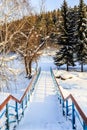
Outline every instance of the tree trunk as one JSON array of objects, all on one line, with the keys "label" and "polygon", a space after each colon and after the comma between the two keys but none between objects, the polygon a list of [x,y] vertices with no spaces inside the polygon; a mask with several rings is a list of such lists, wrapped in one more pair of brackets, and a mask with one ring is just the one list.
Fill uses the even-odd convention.
[{"label": "tree trunk", "polygon": [[69,71],[69,67],[67,62],[67,71]]},{"label": "tree trunk", "polygon": [[27,57],[25,55],[24,60],[26,72],[26,75],[28,75],[28,71],[27,62]]},{"label": "tree trunk", "polygon": [[81,63],[81,72],[83,72],[83,60]]},{"label": "tree trunk", "polygon": [[32,60],[29,60],[29,71],[28,69],[29,80],[32,76],[31,74],[32,72],[32,66],[31,68],[32,64]]},{"label": "tree trunk", "polygon": [[81,72],[83,72],[83,57],[81,55]]}]

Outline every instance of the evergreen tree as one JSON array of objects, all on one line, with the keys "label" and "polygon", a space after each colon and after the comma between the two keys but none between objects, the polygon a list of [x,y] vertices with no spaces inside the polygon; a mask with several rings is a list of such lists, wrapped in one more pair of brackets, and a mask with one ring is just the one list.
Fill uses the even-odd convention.
[{"label": "evergreen tree", "polygon": [[87,60],[87,16],[85,8],[86,10],[86,8],[83,0],[80,0],[79,9],[79,14],[78,19],[79,17],[78,24],[78,34],[79,34],[78,38],[78,42],[77,49],[78,47],[77,54],[77,60],[80,62],[81,66],[81,72],[83,72],[83,66],[84,64]]},{"label": "evergreen tree", "polygon": [[59,29],[58,25],[60,13],[60,10],[56,10],[52,11],[52,20],[51,27],[50,38],[51,42],[55,44],[56,43],[58,43],[58,37]]},{"label": "evergreen tree", "polygon": [[72,65],[76,65],[74,64],[76,57],[73,57],[77,55],[75,54],[76,52],[76,46],[78,42],[78,10],[75,10],[71,8],[70,10],[69,8],[68,15],[68,21],[67,19],[68,23],[67,31],[68,33],[68,45],[70,49],[69,51],[71,52],[72,56],[72,62],[73,60],[72,64],[73,63]]},{"label": "evergreen tree", "polygon": [[76,40],[76,34],[74,34],[76,30],[75,31],[75,26],[76,22],[75,24],[74,19],[72,19],[72,17],[74,18],[74,15],[72,10],[71,12],[68,8],[66,1],[64,0],[64,2],[62,8],[62,12],[63,22],[61,26],[62,29],[60,41],[60,45],[64,46],[56,53],[56,54],[54,58],[54,61],[57,66],[62,66],[60,65],[66,64],[67,66],[67,71],[69,70],[69,66],[74,66],[73,55],[73,45],[75,44]]},{"label": "evergreen tree", "polygon": [[61,14],[63,19],[62,24],[61,26],[60,24],[61,32],[62,30],[61,35],[60,44],[67,45],[67,20],[68,6],[66,0],[64,0],[63,5],[61,9]]},{"label": "evergreen tree", "polygon": [[85,13],[84,11],[85,17],[84,19],[83,17],[83,22],[84,20],[83,25],[83,29],[84,29],[83,33],[84,43],[87,44],[87,5],[85,8]]}]

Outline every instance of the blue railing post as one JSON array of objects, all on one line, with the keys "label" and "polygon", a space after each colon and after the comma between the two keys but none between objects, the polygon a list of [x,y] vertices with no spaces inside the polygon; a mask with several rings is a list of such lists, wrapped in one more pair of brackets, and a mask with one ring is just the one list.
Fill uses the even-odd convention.
[{"label": "blue railing post", "polygon": [[6,122],[6,129],[9,130],[9,116],[8,107],[9,107],[7,103],[6,105],[6,119],[7,117]]},{"label": "blue railing post", "polygon": [[57,88],[58,100],[60,99],[60,94],[58,89]]},{"label": "blue railing post", "polygon": [[61,95],[59,98],[60,103],[61,105]]},{"label": "blue railing post", "polygon": [[87,125],[84,121],[83,124],[83,130],[87,130]]},{"label": "blue railing post", "polygon": [[66,100],[66,119],[68,115],[68,100]]},{"label": "blue railing post", "polygon": [[[40,74],[41,68],[39,69],[39,71],[38,71],[37,75],[35,76],[36,78],[33,78],[30,85],[30,88],[27,88],[27,90],[25,91],[24,96],[22,98],[23,98],[22,102],[20,100],[19,103],[17,102],[18,100],[16,100],[16,97],[12,98],[12,96],[9,96],[8,99],[6,99],[6,102],[4,103],[3,108],[5,105],[6,109],[5,110],[4,109],[2,113],[0,113],[0,119],[5,115],[6,118],[6,120],[5,120],[5,124],[3,124],[3,126],[0,126],[0,130],[2,129],[2,127],[4,127],[5,126],[6,127],[6,130],[9,130],[10,129],[10,124],[16,122],[20,120],[20,118],[22,118],[23,115],[24,115],[24,111],[26,106],[27,106],[28,100],[30,100],[30,94],[31,94],[31,91],[34,92],[32,91],[34,89],[35,85],[39,77]],[[16,101],[14,102],[15,104],[14,106],[10,105],[8,103],[11,98],[13,101]],[[9,108],[14,109],[15,112],[15,115],[14,112],[12,113],[12,112],[11,113]],[[12,121],[10,117],[12,117]],[[19,105],[20,102],[22,103]],[[30,89],[32,87],[33,89]],[[28,91],[28,89],[30,90]],[[14,117],[16,118],[14,119]],[[15,128],[15,125],[14,128]],[[32,86],[31,85],[32,84]],[[21,110],[19,111],[19,110]],[[7,104],[6,103],[7,103]],[[2,109],[1,109],[2,110]]]},{"label": "blue railing post", "polygon": [[30,90],[28,93],[28,102],[30,99]]},{"label": "blue railing post", "polygon": [[22,100],[22,114],[24,117],[24,104]]},{"label": "blue railing post", "polygon": [[64,100],[62,98],[62,111],[63,117],[65,115],[64,106]]},{"label": "blue railing post", "polygon": [[19,117],[18,116],[18,103],[16,101],[15,105],[16,105],[15,109],[16,113],[16,118],[18,122]]},{"label": "blue railing post", "polygon": [[27,95],[27,93],[25,98],[26,108],[27,106],[28,100]]},{"label": "blue railing post", "polygon": [[72,128],[75,129],[75,112],[74,103],[72,101]]}]

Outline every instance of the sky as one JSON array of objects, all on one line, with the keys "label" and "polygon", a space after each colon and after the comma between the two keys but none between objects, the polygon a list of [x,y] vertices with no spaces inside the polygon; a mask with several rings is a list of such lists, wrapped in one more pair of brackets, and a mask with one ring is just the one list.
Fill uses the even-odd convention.
[{"label": "sky", "polygon": [[[48,11],[60,8],[63,2],[63,0],[45,0],[45,5],[46,11],[50,10]],[[35,10],[35,11],[39,10],[38,11],[40,10],[40,6],[41,0],[31,0],[31,3]],[[75,5],[78,5],[79,4],[79,0],[67,0],[68,5],[72,7]],[[87,5],[87,0],[85,0],[84,1]]]}]

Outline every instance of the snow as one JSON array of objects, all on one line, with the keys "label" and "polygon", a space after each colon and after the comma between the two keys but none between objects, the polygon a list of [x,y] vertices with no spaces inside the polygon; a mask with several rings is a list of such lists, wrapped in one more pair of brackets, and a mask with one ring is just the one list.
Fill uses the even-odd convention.
[{"label": "snow", "polygon": [[[45,50],[43,53],[43,54],[40,58],[38,62],[38,67],[41,67],[41,70],[45,71],[49,71],[50,69],[50,67],[55,68],[56,68],[56,67],[53,62],[53,55],[56,54],[52,51],[50,55],[50,52]],[[33,64],[33,67],[35,67],[35,64]],[[48,55],[50,56],[47,56]]]},{"label": "snow", "polygon": [[58,100],[57,93],[56,89],[53,83],[53,81],[51,75],[49,71],[45,72],[47,71],[42,71],[38,81],[35,87],[34,93],[33,93],[31,97],[30,102],[26,111],[25,112],[24,118],[22,118],[21,122],[18,124],[20,125],[18,125],[16,130],[29,130],[27,129],[32,130],[55,130],[53,129],[58,130],[71,130],[72,126],[71,127],[71,123],[70,121],[66,121],[66,117],[65,119],[62,115],[61,109],[62,111],[61,106],[59,106]]},{"label": "snow", "polygon": [[60,78],[56,78],[59,85],[60,85],[64,88],[63,89],[67,90],[67,92],[72,94],[73,95],[75,99],[78,103],[82,109],[85,114],[87,115],[87,108],[86,110],[87,106],[87,72],[83,72],[82,74],[82,72],[70,71],[68,72],[64,70],[54,70],[54,73],[56,77],[63,77],[64,79],[64,80]]},{"label": "snow", "polygon": [[0,104],[2,104],[2,103],[9,95],[9,93],[6,93],[0,92]]},{"label": "snow", "polygon": [[[38,81],[35,87],[35,89],[30,98],[30,102],[29,102],[24,114],[24,116],[19,123],[16,128],[16,130],[70,130],[72,129],[72,125],[70,121],[64,117],[62,115],[62,107],[59,103],[58,98],[57,91],[53,83],[52,78],[49,71],[51,66],[53,68],[55,76],[57,77],[57,80],[60,87],[61,91],[63,91],[65,98],[70,92],[73,95],[81,107],[83,111],[87,114],[87,109],[86,111],[87,105],[87,72],[82,72],[84,73],[74,71],[70,71],[68,72],[64,70],[56,70],[56,66],[54,65],[52,56],[54,55],[54,51],[53,50],[51,54],[48,50],[45,50],[43,54],[40,58],[38,62],[38,66],[41,67],[41,71],[42,71]],[[5,87],[1,90],[4,92],[0,93],[0,103],[1,105],[2,101],[6,99],[9,94],[11,94],[19,99],[20,99],[24,92],[30,81],[29,79],[25,78],[26,76],[22,59],[16,56],[12,56],[15,57],[16,57],[16,59],[12,58],[11,62],[8,62],[8,67],[11,68],[15,76],[11,74],[10,76],[9,87],[10,88],[5,88]],[[33,62],[33,70],[35,69],[35,65]],[[77,130],[82,130],[82,128],[78,127]],[[87,70],[87,66],[85,66],[85,70]],[[1,124],[2,123],[3,125],[3,118]],[[11,100],[10,105],[12,102]],[[80,68],[79,65],[78,68]],[[5,118],[4,116],[2,117]],[[1,122],[1,118],[0,120]]]},{"label": "snow", "polygon": [[65,89],[61,86],[59,86],[60,89],[63,94],[64,98],[68,97],[70,93]]},{"label": "snow", "polygon": [[18,98],[22,96],[25,90],[29,84],[30,81],[27,77],[26,79],[25,69],[22,58],[20,58],[20,55],[15,54],[11,54],[5,57],[4,55],[4,60],[9,62],[6,62],[7,66],[8,67],[4,69],[5,71],[6,78],[7,82],[4,80],[5,81],[0,81],[4,83],[0,85],[1,91],[5,93],[8,93],[12,95],[17,97]]}]

